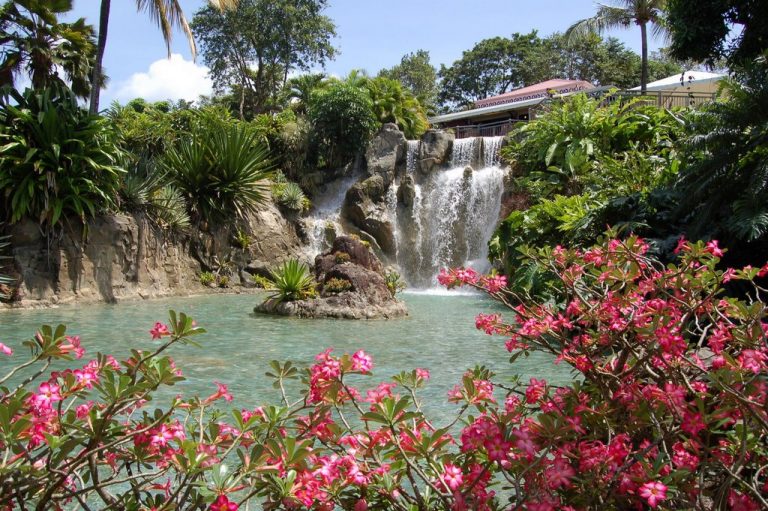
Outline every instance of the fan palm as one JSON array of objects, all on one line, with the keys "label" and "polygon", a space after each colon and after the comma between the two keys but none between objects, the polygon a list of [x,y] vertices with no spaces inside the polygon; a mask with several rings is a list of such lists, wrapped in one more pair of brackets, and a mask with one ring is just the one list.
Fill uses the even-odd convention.
[{"label": "fan palm", "polygon": [[[193,35],[182,9],[179,0],[136,0],[137,11],[146,13],[153,22],[157,24],[161,31],[166,45],[169,58],[171,53],[172,31],[175,26],[181,29],[187,37],[192,55],[196,57],[196,48]],[[101,0],[98,39],[96,57],[91,78],[92,86],[89,109],[92,114],[98,113],[100,89],[103,82],[102,69],[102,64],[107,38],[111,0]],[[238,4],[239,0],[208,0],[211,5],[220,10],[233,8]]]},{"label": "fan palm", "polygon": [[609,5],[599,4],[595,16],[574,23],[566,32],[566,38],[577,37],[590,33],[601,33],[616,28],[628,28],[633,24],[639,26],[641,31],[641,54],[642,60],[641,83],[641,92],[645,93],[648,80],[648,38],[647,33],[649,24],[655,36],[665,32],[663,21],[666,0],[615,0],[615,5]]}]

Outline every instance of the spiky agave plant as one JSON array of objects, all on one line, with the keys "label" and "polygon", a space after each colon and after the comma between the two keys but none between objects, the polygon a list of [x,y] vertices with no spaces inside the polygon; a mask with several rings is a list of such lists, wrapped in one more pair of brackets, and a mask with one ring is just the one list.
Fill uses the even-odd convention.
[{"label": "spiky agave plant", "polygon": [[268,180],[272,171],[267,148],[256,135],[239,125],[219,126],[200,127],[191,137],[183,140],[166,154],[163,164],[175,185],[187,200],[192,217],[199,221],[215,222],[234,218],[242,218],[268,201],[270,188]]},{"label": "spiky agave plant", "polygon": [[314,288],[314,280],[306,265],[298,261],[298,259],[290,259],[281,264],[277,269],[270,271],[271,283],[270,291],[274,292],[268,297],[279,302],[286,301],[292,301],[306,298],[311,295]]}]

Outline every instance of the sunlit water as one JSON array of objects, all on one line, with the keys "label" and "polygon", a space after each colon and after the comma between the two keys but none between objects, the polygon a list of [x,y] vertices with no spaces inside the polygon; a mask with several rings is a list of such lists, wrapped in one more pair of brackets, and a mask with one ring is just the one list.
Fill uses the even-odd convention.
[{"label": "sunlit water", "polygon": [[363,392],[399,372],[420,367],[429,369],[432,377],[423,394],[426,412],[436,419],[448,419],[457,406],[447,403],[446,394],[458,382],[466,369],[482,363],[495,371],[502,382],[517,374],[526,382],[530,377],[546,377],[555,384],[570,381],[571,376],[564,367],[554,365],[551,359],[541,355],[520,359],[510,366],[503,338],[488,336],[474,328],[474,316],[479,312],[503,312],[496,304],[478,295],[404,294],[410,313],[408,318],[383,321],[317,320],[254,315],[251,308],[261,299],[258,295],[221,295],[122,303],[117,305],[64,306],[54,309],[0,312],[0,341],[16,349],[13,358],[0,358],[0,376],[12,365],[23,361],[28,353],[20,343],[31,336],[41,324],[67,324],[69,334],[80,335],[87,352],[83,360],[70,363],[70,368],[81,365],[98,351],[120,357],[126,356],[131,348],[149,349],[157,345],[147,333],[155,321],[165,321],[170,308],[190,314],[208,333],[196,338],[204,347],[174,346],[169,352],[184,373],[186,381],[160,392],[156,404],[163,405],[175,394],[207,396],[215,390],[214,380],[227,384],[235,397],[233,406],[249,408],[278,401],[278,397],[265,373],[271,360],[291,361],[303,368],[312,363],[315,354],[332,347],[339,354],[363,349],[374,357],[374,377],[355,380]]}]

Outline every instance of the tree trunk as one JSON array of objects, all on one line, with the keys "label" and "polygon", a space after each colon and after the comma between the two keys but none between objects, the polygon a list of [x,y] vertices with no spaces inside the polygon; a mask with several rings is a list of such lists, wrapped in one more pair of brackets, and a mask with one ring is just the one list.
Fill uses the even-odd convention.
[{"label": "tree trunk", "polygon": [[641,32],[641,94],[645,94],[648,81],[648,52],[647,29],[647,23],[640,24]]},{"label": "tree trunk", "polygon": [[99,27],[96,57],[92,71],[91,80],[91,88],[89,106],[89,112],[94,115],[98,113],[99,109],[99,100],[102,82],[102,63],[106,45],[111,0],[101,0]]}]

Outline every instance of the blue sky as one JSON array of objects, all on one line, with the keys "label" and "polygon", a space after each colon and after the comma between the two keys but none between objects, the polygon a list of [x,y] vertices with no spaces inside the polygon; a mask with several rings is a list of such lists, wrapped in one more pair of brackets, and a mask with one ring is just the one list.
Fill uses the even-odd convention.
[{"label": "blue sky", "polygon": [[[404,54],[420,49],[428,50],[436,68],[442,63],[449,65],[477,42],[485,38],[538,29],[540,36],[564,30],[575,21],[592,15],[596,6],[592,0],[484,0],[475,2],[452,0],[330,0],[326,14],[336,23],[338,36],[335,43],[340,52],[337,58],[326,66],[326,72],[337,75],[346,75],[351,69],[362,68],[373,74],[382,68],[394,66]],[[115,99],[125,101],[139,95],[151,100],[184,98],[192,99],[211,90],[201,56],[193,63],[184,35],[176,33],[172,49],[174,56],[169,62],[159,29],[144,15],[136,13],[135,0],[112,0],[111,18],[104,64],[110,81],[101,103],[105,105]],[[91,24],[98,24],[99,0],[75,0],[72,18],[85,17]],[[640,40],[639,29],[633,28],[610,33],[639,53]],[[189,19],[207,0],[179,0]],[[651,49],[658,49],[661,41],[651,41]]]}]

